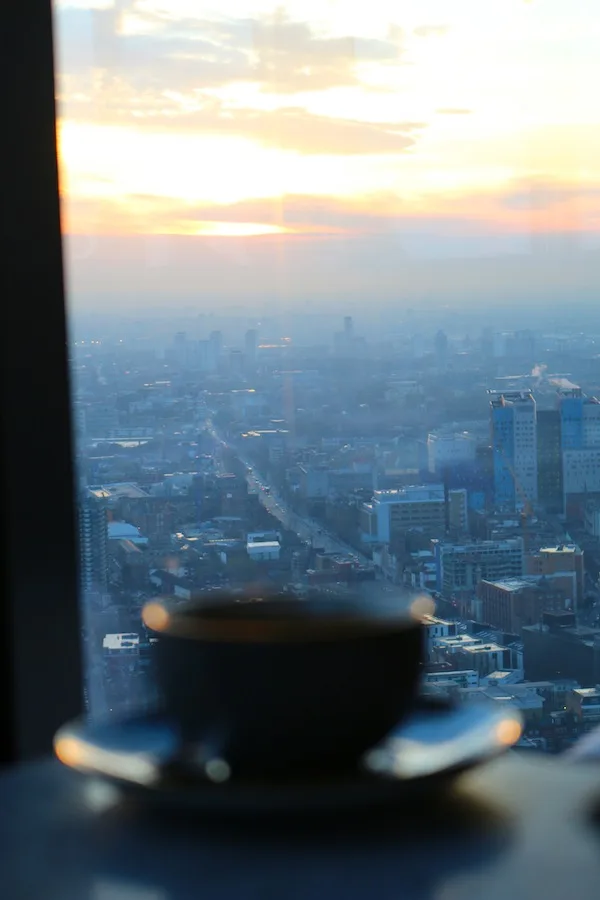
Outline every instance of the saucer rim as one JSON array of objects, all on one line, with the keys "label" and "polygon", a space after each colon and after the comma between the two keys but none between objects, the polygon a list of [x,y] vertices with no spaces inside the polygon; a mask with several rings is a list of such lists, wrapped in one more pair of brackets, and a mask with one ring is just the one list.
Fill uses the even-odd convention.
[{"label": "saucer rim", "polygon": [[[433,770],[413,775],[395,773],[389,768],[379,772],[366,766],[365,759],[370,751],[358,760],[356,768],[337,773],[294,775],[276,778],[239,776],[220,783],[211,780],[198,771],[198,778],[177,768],[176,760],[158,762],[159,779],[153,783],[143,784],[125,776],[102,771],[101,767],[71,765],[59,756],[62,764],[84,776],[109,783],[126,795],[135,796],[154,805],[226,814],[271,813],[292,813],[341,810],[375,805],[379,806],[397,802],[399,795],[414,789],[423,790],[454,778],[466,771],[500,756],[512,747],[490,742],[489,748],[481,752],[466,752],[462,758]],[[117,722],[91,723],[80,718],[67,723],[56,733],[55,744],[62,737],[74,738],[98,749],[99,741],[92,741],[93,733],[102,727],[129,726],[137,722],[153,722],[176,732],[172,718],[165,714],[149,712],[144,714],[126,717]],[[461,705],[422,697],[396,733],[393,729],[376,747],[384,749],[401,736],[403,727],[418,713],[430,716],[461,711]],[[498,711],[482,707],[481,712],[489,718],[490,732],[498,721]],[[523,721],[517,710],[509,710],[514,721]]]}]

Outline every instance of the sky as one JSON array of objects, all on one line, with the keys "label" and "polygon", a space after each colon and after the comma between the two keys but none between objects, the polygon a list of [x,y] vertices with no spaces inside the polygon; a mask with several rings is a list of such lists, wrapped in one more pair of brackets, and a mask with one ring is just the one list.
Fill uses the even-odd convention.
[{"label": "sky", "polygon": [[411,302],[443,293],[476,297],[486,272],[483,295],[553,291],[593,291],[599,273],[597,236],[600,225],[600,109],[596,96],[600,75],[598,0],[368,0],[291,0],[284,4],[245,0],[55,0],[58,131],[63,224],[71,299],[85,303],[168,303],[170,297],[233,298],[281,297],[283,302],[370,292],[372,299],[410,295]]}]

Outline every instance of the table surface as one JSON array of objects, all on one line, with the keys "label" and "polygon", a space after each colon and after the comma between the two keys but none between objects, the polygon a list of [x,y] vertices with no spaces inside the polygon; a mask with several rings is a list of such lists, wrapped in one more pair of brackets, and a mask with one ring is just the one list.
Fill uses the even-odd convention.
[{"label": "table surface", "polygon": [[220,900],[286,900],[292,898],[385,900],[403,898],[514,900],[539,896],[546,900],[597,897],[600,880],[600,831],[593,819],[594,804],[600,801],[600,763],[570,763],[541,756],[512,754],[461,776],[442,795],[412,794],[401,807],[384,814],[375,810],[340,819],[321,817],[303,822],[260,821],[228,822],[154,812],[48,760],[10,770],[0,777],[0,875],[2,896],[16,900],[176,900],[197,897]]}]

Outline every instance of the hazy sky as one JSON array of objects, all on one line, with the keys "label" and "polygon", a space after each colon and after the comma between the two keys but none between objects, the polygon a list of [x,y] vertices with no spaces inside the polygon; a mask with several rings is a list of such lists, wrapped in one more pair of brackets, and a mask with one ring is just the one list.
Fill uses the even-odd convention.
[{"label": "hazy sky", "polygon": [[[283,5],[254,0],[94,0],[56,0],[59,131],[64,230],[76,237],[67,244],[73,298],[98,303],[103,295],[141,303],[145,297],[196,293],[203,298],[270,293],[291,298],[329,296],[370,288],[374,299],[447,290],[454,294],[476,290],[483,256],[513,256],[484,290],[505,291],[520,276],[538,292],[556,288],[592,290],[599,274],[595,237],[600,225],[600,69],[598,0],[336,0],[291,0]],[[556,273],[556,259],[576,259],[581,271]],[[447,260],[434,272],[427,259]],[[450,266],[451,258],[480,261]]]}]

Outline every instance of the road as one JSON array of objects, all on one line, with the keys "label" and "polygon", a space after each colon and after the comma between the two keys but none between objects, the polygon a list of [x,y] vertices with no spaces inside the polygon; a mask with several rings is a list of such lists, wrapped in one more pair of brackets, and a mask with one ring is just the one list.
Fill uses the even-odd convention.
[{"label": "road", "polygon": [[211,420],[207,420],[206,425],[208,432],[218,445],[235,453],[245,467],[246,479],[250,491],[256,492],[261,503],[268,512],[279,520],[284,529],[296,533],[301,540],[310,543],[330,553],[337,553],[350,556],[360,565],[370,566],[371,562],[365,555],[359,552],[323,527],[322,523],[298,514],[277,494],[275,490],[256,470],[250,461],[241,457],[237,449],[224,440],[215,428]]},{"label": "road", "polygon": [[247,482],[250,490],[255,490],[261,503],[269,513],[279,520],[284,528],[297,534],[301,540],[310,542],[329,553],[337,553],[353,557],[360,565],[369,566],[372,562],[365,556],[323,527],[323,524],[307,517],[303,517],[296,513],[274,490],[268,483],[257,474],[250,464],[242,460],[247,468]]}]

